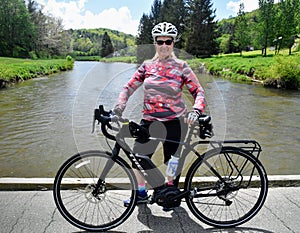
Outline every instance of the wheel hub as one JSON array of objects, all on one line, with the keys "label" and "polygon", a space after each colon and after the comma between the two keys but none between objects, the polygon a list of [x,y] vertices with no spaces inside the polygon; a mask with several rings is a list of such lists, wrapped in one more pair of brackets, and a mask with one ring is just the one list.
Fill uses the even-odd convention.
[{"label": "wheel hub", "polygon": [[106,196],[105,191],[106,193],[106,188],[104,184],[101,184],[97,190],[96,187],[94,184],[90,184],[86,186],[84,191],[85,193],[85,198],[90,202],[94,204],[100,202],[104,200]]},{"label": "wheel hub", "polygon": [[226,202],[229,200],[234,199],[236,196],[238,192],[238,186],[234,180],[229,178],[227,178],[223,181],[219,180],[217,183],[216,187],[216,191],[218,195],[218,197]]}]

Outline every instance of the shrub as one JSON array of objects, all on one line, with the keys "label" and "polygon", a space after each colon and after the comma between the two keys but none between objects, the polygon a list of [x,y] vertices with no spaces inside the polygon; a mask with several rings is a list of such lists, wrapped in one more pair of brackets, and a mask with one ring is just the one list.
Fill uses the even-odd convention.
[{"label": "shrub", "polygon": [[36,54],[35,51],[31,51],[30,53],[29,51],[29,55],[31,59],[35,60],[39,59],[38,58]]},{"label": "shrub", "polygon": [[296,59],[292,56],[286,57],[279,56],[275,58],[275,62],[272,68],[272,72],[274,76],[275,79],[277,79],[277,83],[284,88],[291,89],[297,89],[300,85],[300,58]]},{"label": "shrub", "polygon": [[68,61],[72,61],[74,59],[69,55],[67,55],[66,60]]}]

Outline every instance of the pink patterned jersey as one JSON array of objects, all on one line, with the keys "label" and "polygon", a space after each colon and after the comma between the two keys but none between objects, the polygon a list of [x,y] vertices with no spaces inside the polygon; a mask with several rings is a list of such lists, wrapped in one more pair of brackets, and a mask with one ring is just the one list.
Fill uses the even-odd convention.
[{"label": "pink patterned jersey", "polygon": [[129,81],[123,88],[119,96],[116,108],[123,112],[126,106],[127,101],[137,88],[143,85],[144,91],[143,119],[151,121],[157,120],[160,121],[167,121],[181,116],[186,113],[187,109],[182,95],[183,86],[185,85],[195,100],[193,108],[198,109],[203,112],[205,105],[204,93],[203,89],[194,73],[187,63],[181,60],[171,58],[164,62],[158,61],[145,61],[137,70]]}]

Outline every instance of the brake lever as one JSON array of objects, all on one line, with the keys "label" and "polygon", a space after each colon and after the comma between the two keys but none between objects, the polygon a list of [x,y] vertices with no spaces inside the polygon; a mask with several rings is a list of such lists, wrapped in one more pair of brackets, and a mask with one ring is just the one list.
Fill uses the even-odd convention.
[{"label": "brake lever", "polygon": [[95,109],[94,112],[94,114],[92,126],[92,132],[90,133],[94,133],[95,132],[95,128],[96,120],[98,120],[98,125],[100,122],[100,120],[96,118],[99,117],[100,114],[99,109]]},{"label": "brake lever", "polygon": [[211,117],[208,115],[201,115],[198,119],[199,123],[202,124],[207,124],[211,121]]},{"label": "brake lever", "polygon": [[98,124],[103,124],[109,128],[110,129],[116,131],[119,129],[115,127],[113,127],[110,123],[110,122],[114,122],[118,124],[119,127],[119,121],[123,123],[129,122],[129,120],[128,119],[124,119],[118,116],[113,114],[112,111],[105,111],[103,105],[100,105],[99,108],[94,110],[94,117],[92,125],[92,133],[96,132],[95,131],[95,125],[97,120],[98,122]]}]

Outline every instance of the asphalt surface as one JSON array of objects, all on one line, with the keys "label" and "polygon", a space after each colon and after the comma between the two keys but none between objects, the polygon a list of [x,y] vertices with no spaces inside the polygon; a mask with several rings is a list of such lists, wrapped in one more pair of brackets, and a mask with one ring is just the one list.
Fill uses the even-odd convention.
[{"label": "asphalt surface", "polygon": [[[175,232],[182,233],[200,232],[239,233],[237,232],[258,233],[296,233],[300,232],[300,223],[299,219],[300,213],[300,187],[275,187],[269,189],[268,196],[264,206],[256,216],[248,222],[236,228],[224,229],[219,229],[213,228],[204,224],[195,218],[184,203],[173,211],[169,212],[164,212],[158,205],[147,205],[137,206],[131,216],[121,225],[107,232],[128,232],[132,233],[137,232],[141,233],[152,232]],[[15,233],[19,232],[26,233],[38,233],[42,232],[49,233],[65,233],[86,232],[71,225],[61,216],[56,207],[53,198],[51,190],[47,191],[0,191],[0,206],[1,210],[0,225],[0,233]]]}]

